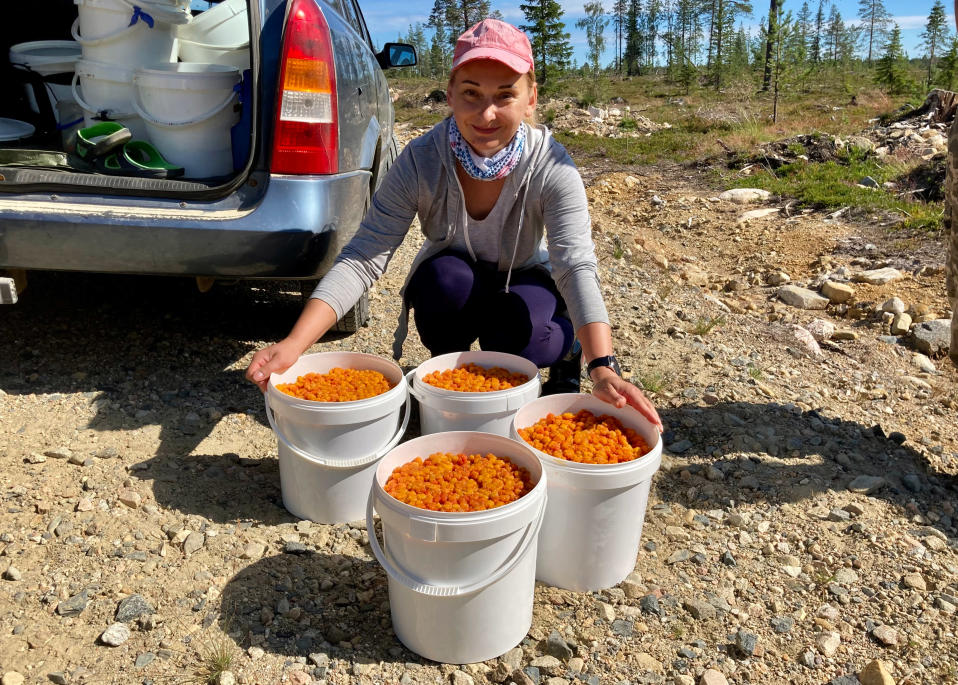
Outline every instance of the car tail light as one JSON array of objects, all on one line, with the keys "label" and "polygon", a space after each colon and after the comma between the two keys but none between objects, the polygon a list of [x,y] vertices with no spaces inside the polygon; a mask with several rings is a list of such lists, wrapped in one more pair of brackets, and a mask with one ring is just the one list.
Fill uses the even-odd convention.
[{"label": "car tail light", "polygon": [[284,37],[272,155],[271,169],[274,173],[297,174],[328,174],[338,172],[338,117],[335,70],[330,31],[322,12],[313,0],[292,0]]}]

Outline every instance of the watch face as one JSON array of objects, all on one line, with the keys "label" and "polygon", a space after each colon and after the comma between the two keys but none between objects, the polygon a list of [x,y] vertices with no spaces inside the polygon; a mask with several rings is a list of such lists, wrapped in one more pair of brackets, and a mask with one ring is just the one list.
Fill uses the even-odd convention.
[{"label": "watch face", "polygon": [[617,375],[622,376],[620,366],[616,358],[613,355],[611,358],[611,367]]}]

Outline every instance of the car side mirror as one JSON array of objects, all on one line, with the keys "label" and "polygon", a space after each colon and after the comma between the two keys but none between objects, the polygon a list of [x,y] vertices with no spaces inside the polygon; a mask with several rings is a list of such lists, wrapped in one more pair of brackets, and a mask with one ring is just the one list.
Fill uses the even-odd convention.
[{"label": "car side mirror", "polygon": [[415,47],[409,44],[397,43],[386,43],[381,51],[376,54],[376,58],[382,69],[386,69],[397,67],[413,66],[417,64],[417,58]]}]

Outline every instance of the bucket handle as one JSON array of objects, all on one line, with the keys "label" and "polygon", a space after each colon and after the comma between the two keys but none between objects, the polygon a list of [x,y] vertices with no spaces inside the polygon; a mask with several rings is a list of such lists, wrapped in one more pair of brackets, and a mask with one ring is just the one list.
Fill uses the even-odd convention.
[{"label": "bucket handle", "polygon": [[73,39],[83,46],[95,46],[103,43],[112,41],[122,35],[136,29],[135,23],[123,27],[113,32],[100,37],[87,39],[80,36],[79,29],[79,17],[77,17],[71,28],[71,32]]},{"label": "bucket handle", "polygon": [[389,575],[405,587],[420,594],[432,597],[459,597],[483,590],[501,579],[513,570],[522,560],[526,552],[536,539],[544,519],[546,508],[545,496],[538,517],[534,524],[530,524],[518,546],[498,569],[487,578],[465,585],[433,585],[420,582],[388,560],[376,533],[374,519],[374,502],[376,495],[376,485],[374,481],[367,504],[366,520],[369,544],[376,558]]},{"label": "bucket handle", "polygon": [[136,79],[134,75],[134,83],[132,105],[136,113],[145,121],[158,126],[171,127],[180,127],[197,125],[206,121],[217,115],[234,101],[235,91],[231,89],[227,98],[220,104],[201,116],[182,121],[162,121],[157,119],[145,111],[140,101],[139,94],[139,90],[135,83]]},{"label": "bucket handle", "polygon": [[267,391],[264,395],[266,414],[270,425],[280,442],[288,449],[299,457],[329,468],[353,468],[373,462],[381,458],[396,446],[407,429],[411,413],[411,399],[407,392],[404,410],[404,417],[396,433],[385,446],[372,455],[341,461],[332,461],[314,456],[295,446],[285,437],[275,420]]},{"label": "bucket handle", "polygon": [[72,84],[72,94],[76,103],[86,112],[92,113],[94,117],[105,116],[109,116],[116,120],[128,118],[135,116],[133,112],[115,112],[109,109],[98,110],[87,103],[80,94],[78,89],[79,73],[74,73]]}]

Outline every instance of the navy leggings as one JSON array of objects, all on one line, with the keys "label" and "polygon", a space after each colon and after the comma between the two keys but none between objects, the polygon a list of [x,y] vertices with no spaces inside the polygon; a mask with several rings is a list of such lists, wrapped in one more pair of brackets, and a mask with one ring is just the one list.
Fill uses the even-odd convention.
[{"label": "navy leggings", "polygon": [[478,338],[481,349],[511,353],[524,357],[540,367],[552,365],[566,354],[572,345],[574,333],[570,320],[561,313],[566,309],[549,274],[544,270],[532,268],[512,272],[508,294],[504,288],[507,273],[498,271],[494,264],[473,261],[456,253],[443,252],[424,261],[414,273],[407,290],[408,303],[414,310],[415,321],[421,340],[433,355],[469,350],[472,343]]}]

